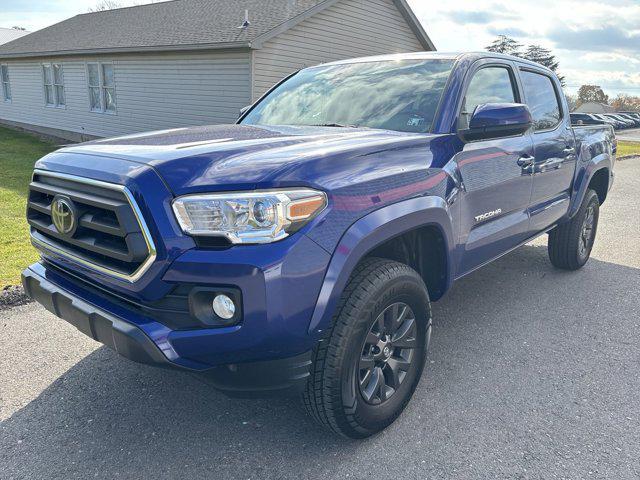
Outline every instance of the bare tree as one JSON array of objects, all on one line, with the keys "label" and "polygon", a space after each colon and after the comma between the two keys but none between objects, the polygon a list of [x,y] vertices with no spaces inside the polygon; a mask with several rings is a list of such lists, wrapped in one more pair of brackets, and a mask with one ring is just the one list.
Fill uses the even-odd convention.
[{"label": "bare tree", "polygon": [[[111,10],[126,6],[115,0],[102,0],[93,7],[88,9],[88,12],[95,12]],[[168,0],[137,0],[130,4],[132,6],[138,6],[156,3],[161,3]]]},{"label": "bare tree", "polygon": [[609,98],[604,92],[600,86],[596,85],[583,85],[579,88],[578,95],[578,103],[580,104],[588,102],[594,102],[608,104]]},{"label": "bare tree", "polygon": [[102,0],[93,7],[88,9],[88,12],[97,12],[116,9],[123,7],[120,3],[114,0]]},{"label": "bare tree", "polygon": [[20,31],[26,31],[26,28],[19,26],[13,26],[12,29]]},{"label": "bare tree", "polygon": [[620,93],[610,104],[618,111],[633,111],[640,112],[640,97]]},{"label": "bare tree", "polygon": [[578,100],[576,96],[574,95],[566,94],[565,92],[565,96],[569,107],[569,111],[573,112],[577,107],[578,105]]}]

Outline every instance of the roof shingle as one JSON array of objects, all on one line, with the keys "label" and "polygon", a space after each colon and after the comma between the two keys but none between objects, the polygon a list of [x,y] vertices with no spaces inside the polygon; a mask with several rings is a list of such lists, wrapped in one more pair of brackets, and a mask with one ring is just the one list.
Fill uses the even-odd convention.
[{"label": "roof shingle", "polygon": [[[90,51],[139,50],[188,47],[201,47],[247,46],[254,39],[320,4],[326,0],[174,0],[164,2],[78,15],[0,46],[0,57],[13,57],[79,53]],[[249,11],[250,26],[245,29],[238,28],[244,20],[245,10]]]}]

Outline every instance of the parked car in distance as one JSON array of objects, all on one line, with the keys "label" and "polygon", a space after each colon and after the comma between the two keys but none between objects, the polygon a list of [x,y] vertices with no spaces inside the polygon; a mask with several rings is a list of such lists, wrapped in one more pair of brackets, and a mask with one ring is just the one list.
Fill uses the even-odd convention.
[{"label": "parked car in distance", "polygon": [[573,125],[586,125],[609,124],[613,126],[616,124],[613,121],[605,122],[605,120],[599,119],[590,114],[586,113],[570,113],[571,121]]},{"label": "parked car in distance", "polygon": [[298,394],[317,423],[353,439],[370,436],[390,425],[407,405],[422,375],[432,329],[431,303],[443,297],[455,281],[540,235],[547,234],[550,262],[559,269],[577,270],[587,263],[595,240],[600,208],[612,184],[615,152],[613,127],[606,125],[571,126],[568,106],[557,76],[543,66],[515,57],[483,52],[467,54],[416,53],[346,60],[303,69],[282,81],[243,113],[237,124],[182,128],[89,142],[60,149],[37,161],[28,196],[27,220],[41,259],[22,272],[27,294],[90,337],[133,360],[201,375],[232,396]]},{"label": "parked car in distance", "polygon": [[618,121],[622,124],[621,128],[631,128],[634,126],[634,122],[621,116],[621,115],[610,113],[606,113],[602,115],[604,115],[610,118],[612,118]]},{"label": "parked car in distance", "polygon": [[606,116],[607,115],[601,114],[591,114],[594,118],[602,120],[605,123],[612,125],[616,130],[619,129],[624,128],[625,125],[621,120]]},{"label": "parked car in distance", "polygon": [[640,112],[628,111],[623,111],[625,112],[620,112],[633,118],[637,120],[640,120]]},{"label": "parked car in distance", "polygon": [[640,125],[640,118],[634,116],[630,114],[620,113],[616,114],[622,118],[630,121],[633,125],[633,127],[639,127]]}]

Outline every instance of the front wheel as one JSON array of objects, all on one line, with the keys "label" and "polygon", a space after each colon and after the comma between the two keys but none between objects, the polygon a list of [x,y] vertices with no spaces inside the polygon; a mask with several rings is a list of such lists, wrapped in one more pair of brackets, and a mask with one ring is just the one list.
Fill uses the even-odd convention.
[{"label": "front wheel", "polygon": [[549,233],[548,246],[548,251],[551,263],[558,268],[568,270],[576,270],[585,265],[590,256],[595,239],[599,216],[599,199],[595,191],[588,190],[579,211],[570,221],[555,228]]},{"label": "front wheel", "polygon": [[381,259],[367,259],[356,268],[343,294],[330,331],[316,349],[311,377],[303,396],[305,407],[314,419],[324,426],[346,437],[362,438],[375,434],[390,425],[401,413],[409,401],[418,383],[424,366],[431,325],[430,303],[426,287],[419,274],[405,264]]}]

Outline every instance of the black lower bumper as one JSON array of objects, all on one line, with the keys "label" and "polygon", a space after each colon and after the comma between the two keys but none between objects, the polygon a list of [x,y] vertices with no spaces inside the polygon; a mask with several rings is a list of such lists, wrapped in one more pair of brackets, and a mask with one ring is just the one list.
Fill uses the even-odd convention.
[{"label": "black lower bumper", "polygon": [[27,268],[22,274],[22,282],[27,295],[42,305],[52,313],[73,325],[84,334],[105,345],[123,356],[136,362],[158,366],[167,366],[168,361],[154,343],[139,328],[88,303],[64,290],[31,270]]},{"label": "black lower bumper", "polygon": [[192,373],[218,389],[232,396],[250,397],[297,394],[302,391],[310,374],[311,361],[311,351],[298,356],[281,359],[257,362],[215,366],[204,370],[192,370],[171,362],[148,336],[138,327],[88,302],[62,288],[41,275],[28,268],[22,272],[22,282],[27,295],[42,305],[49,311],[74,326],[83,333],[125,357],[136,362],[160,367],[177,369]]}]

